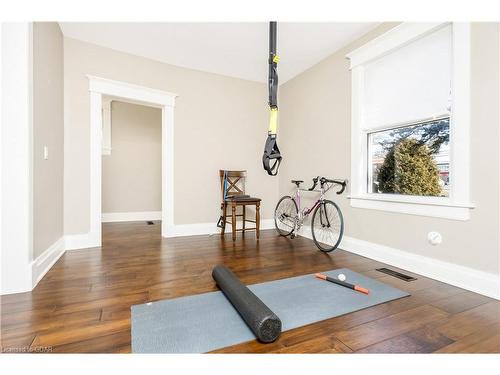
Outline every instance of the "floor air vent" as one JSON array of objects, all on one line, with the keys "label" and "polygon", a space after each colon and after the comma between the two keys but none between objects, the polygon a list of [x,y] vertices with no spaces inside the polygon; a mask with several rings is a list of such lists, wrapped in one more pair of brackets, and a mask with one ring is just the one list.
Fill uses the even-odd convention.
[{"label": "floor air vent", "polygon": [[147,221],[147,223],[146,221],[147,225],[154,225],[154,222],[152,221]]},{"label": "floor air vent", "polygon": [[375,270],[389,275],[400,279],[408,282],[411,281],[418,280],[415,278],[396,271],[386,268],[380,268]]}]

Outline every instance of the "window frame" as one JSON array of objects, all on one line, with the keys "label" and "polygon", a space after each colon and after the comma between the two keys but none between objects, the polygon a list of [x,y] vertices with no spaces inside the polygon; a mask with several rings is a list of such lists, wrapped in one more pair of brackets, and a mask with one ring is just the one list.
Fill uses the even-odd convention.
[{"label": "window frame", "polygon": [[[362,125],[363,118],[364,68],[367,63],[394,51],[414,41],[451,24],[449,23],[412,23],[404,22],[345,56],[350,60],[351,80],[351,182],[350,203],[352,207],[459,220],[469,220],[470,210],[474,206],[470,201],[470,142],[469,138],[470,128],[470,23],[452,23],[452,109],[450,117],[450,191],[448,197],[431,197],[376,193],[368,193],[368,136],[376,129],[367,129]],[[415,119],[415,121],[433,120],[444,114],[436,114],[436,116],[424,119]]]}]

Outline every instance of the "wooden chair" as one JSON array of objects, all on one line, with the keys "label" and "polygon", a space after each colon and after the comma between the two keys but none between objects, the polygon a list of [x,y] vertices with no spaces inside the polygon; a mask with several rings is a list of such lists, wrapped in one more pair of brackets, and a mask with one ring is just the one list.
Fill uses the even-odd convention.
[{"label": "wooden chair", "polygon": [[[231,224],[232,228],[232,238],[234,242],[236,239],[236,232],[242,232],[243,234],[248,230],[256,230],[256,238],[259,239],[260,223],[260,198],[251,197],[245,194],[245,187],[246,171],[227,171],[221,170],[219,171],[222,199],[221,207],[222,213],[222,225],[221,236],[224,236],[226,223]],[[246,214],[246,207],[249,206],[255,206],[255,220],[247,219]],[[236,229],[237,217],[242,217],[242,228]],[[231,221],[227,221],[227,208],[231,206]],[[247,222],[255,223],[255,227],[247,228],[246,225]],[[237,215],[237,207],[242,207],[242,212]]]}]

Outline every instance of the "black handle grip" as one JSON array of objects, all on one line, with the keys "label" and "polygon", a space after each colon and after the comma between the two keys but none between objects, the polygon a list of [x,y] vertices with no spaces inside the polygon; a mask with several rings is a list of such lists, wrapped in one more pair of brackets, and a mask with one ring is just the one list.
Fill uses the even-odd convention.
[{"label": "black handle grip", "polygon": [[339,195],[343,193],[346,187],[346,183],[347,184],[344,180],[343,182],[339,182],[340,185],[342,185],[341,191],[340,189],[336,194],[340,194]]},{"label": "black handle grip", "polygon": [[318,175],[316,178],[313,178],[313,183],[312,187],[307,190],[312,191],[313,191],[317,185],[319,177]]}]

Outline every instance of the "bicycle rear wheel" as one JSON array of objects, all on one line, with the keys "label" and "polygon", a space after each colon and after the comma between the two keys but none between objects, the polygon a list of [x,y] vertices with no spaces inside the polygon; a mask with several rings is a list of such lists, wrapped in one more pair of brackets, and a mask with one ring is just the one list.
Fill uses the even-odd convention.
[{"label": "bicycle rear wheel", "polygon": [[289,196],[285,196],[280,199],[275,209],[274,217],[275,225],[276,229],[281,236],[287,236],[291,234],[295,228],[295,222],[298,215],[298,208],[296,202]]},{"label": "bicycle rear wheel", "polygon": [[325,200],[317,206],[313,214],[311,227],[313,239],[317,247],[324,252],[329,252],[335,250],[340,243],[343,235],[344,225],[343,216],[340,209],[333,201]]}]

